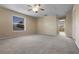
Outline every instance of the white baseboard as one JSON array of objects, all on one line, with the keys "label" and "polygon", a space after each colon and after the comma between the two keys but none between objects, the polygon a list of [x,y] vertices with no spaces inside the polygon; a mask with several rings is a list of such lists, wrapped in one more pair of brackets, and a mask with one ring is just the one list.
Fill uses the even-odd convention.
[{"label": "white baseboard", "polygon": [[0,38],[1,39],[9,39],[11,37],[3,37],[5,38]]}]

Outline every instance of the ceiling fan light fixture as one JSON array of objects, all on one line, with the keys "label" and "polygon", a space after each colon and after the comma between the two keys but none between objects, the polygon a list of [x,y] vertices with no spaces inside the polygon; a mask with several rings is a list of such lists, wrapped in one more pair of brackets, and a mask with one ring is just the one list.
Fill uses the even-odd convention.
[{"label": "ceiling fan light fixture", "polygon": [[[32,8],[28,10],[28,11],[32,10],[34,13],[38,13],[40,11],[44,11],[44,9],[40,7],[42,6],[39,4],[35,4],[30,7]],[[29,5],[28,4],[28,6],[29,6]]]},{"label": "ceiling fan light fixture", "polygon": [[38,12],[39,10],[39,5],[37,5],[32,8],[32,9],[34,12]]},{"label": "ceiling fan light fixture", "polygon": [[35,7],[31,9],[34,11],[34,12],[39,10],[39,9]]}]

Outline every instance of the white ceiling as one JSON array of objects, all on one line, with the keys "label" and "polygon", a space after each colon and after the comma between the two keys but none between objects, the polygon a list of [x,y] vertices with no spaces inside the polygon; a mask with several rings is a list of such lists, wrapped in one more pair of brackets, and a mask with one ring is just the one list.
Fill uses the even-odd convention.
[{"label": "white ceiling", "polygon": [[32,12],[34,11],[27,11],[27,10],[32,8],[30,7],[28,7],[27,4],[1,4],[0,6],[14,11],[27,15],[37,17],[41,17],[45,15],[51,16],[55,16],[56,14],[57,17],[61,17],[65,16],[67,12],[71,10],[73,6],[72,4],[43,4],[42,3],[41,8],[44,8],[46,10],[44,11],[40,11],[37,13]]}]

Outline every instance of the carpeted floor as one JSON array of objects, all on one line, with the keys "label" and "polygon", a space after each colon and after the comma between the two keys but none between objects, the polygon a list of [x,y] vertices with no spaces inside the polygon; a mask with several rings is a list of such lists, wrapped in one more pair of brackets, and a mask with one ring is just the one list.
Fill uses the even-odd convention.
[{"label": "carpeted floor", "polygon": [[0,40],[0,53],[3,54],[1,53],[8,54],[6,53],[11,54],[75,54],[79,53],[79,50],[73,40],[69,38],[62,36],[54,36],[40,35],[29,35],[31,36],[26,36],[20,37],[9,39],[4,39]]}]

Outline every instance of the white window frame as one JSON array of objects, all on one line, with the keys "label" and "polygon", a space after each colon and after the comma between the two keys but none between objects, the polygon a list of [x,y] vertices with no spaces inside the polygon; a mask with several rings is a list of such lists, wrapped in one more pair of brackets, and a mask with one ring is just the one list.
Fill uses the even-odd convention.
[{"label": "white window frame", "polygon": [[[22,16],[14,15],[13,14],[12,19],[12,32],[25,32],[26,30],[26,18]],[[24,30],[13,30],[13,15],[14,16],[24,18]]]}]

